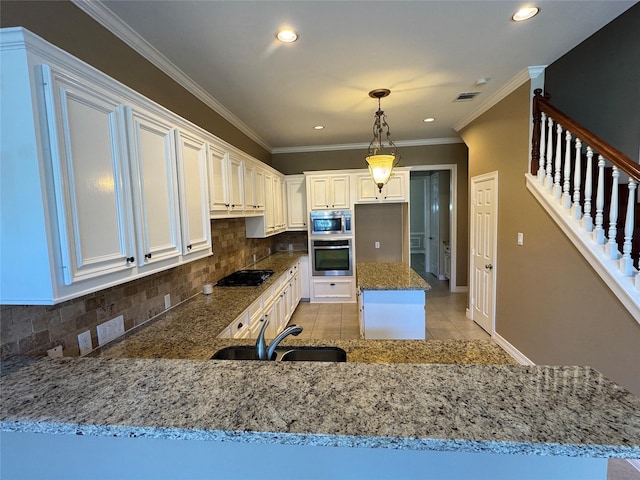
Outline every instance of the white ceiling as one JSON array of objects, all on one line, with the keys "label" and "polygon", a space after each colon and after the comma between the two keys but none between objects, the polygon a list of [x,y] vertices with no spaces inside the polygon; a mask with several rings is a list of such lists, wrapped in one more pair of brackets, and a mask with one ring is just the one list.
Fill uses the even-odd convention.
[{"label": "white ceiling", "polygon": [[[286,151],[300,147],[369,144],[377,101],[367,96],[370,89],[389,88],[393,93],[381,102],[391,127],[392,139],[400,144],[445,142],[457,137],[456,129],[502,94],[530,66],[548,65],[637,2],[609,0],[538,1],[541,12],[529,22],[515,23],[509,17],[525,3],[518,1],[237,1],[131,1],[125,0],[93,2],[76,0],[77,4],[199,96],[270,151]],[[281,26],[291,26],[301,34],[299,40],[291,45],[278,44],[273,35]],[[481,91],[473,101],[453,103],[459,92]],[[490,78],[484,87],[474,86],[477,78]],[[435,123],[422,122],[425,117],[436,117]],[[315,131],[313,125],[324,124],[325,130]]]}]

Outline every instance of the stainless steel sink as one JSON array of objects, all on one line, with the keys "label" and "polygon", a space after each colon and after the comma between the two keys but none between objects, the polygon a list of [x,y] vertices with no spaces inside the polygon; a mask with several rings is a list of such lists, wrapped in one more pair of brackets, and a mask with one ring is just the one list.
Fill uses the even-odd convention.
[{"label": "stainless steel sink", "polygon": [[[305,346],[301,347],[285,347],[277,348],[271,360],[280,361],[305,361],[328,362],[346,362],[347,355],[345,351],[338,347],[320,347]],[[257,352],[255,346],[232,346],[223,348],[215,353],[211,358],[213,360],[258,360]]]},{"label": "stainless steel sink", "polygon": [[286,351],[281,357],[281,361],[305,361],[328,362],[346,362],[347,356],[346,352],[342,349],[337,347],[300,347]]}]

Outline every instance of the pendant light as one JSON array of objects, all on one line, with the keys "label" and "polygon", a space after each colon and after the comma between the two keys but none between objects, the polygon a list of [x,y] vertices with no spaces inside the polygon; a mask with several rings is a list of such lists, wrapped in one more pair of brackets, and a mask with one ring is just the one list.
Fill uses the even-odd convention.
[{"label": "pendant light", "polygon": [[[375,114],[375,118],[373,126],[373,132],[374,136],[368,147],[368,153],[366,159],[372,179],[381,193],[383,187],[389,180],[391,176],[393,167],[397,164],[396,147],[390,137],[390,128],[385,115],[381,108],[380,99],[386,97],[390,94],[390,90],[386,89],[377,89],[369,92],[369,96],[378,99],[378,109]],[[382,138],[384,133],[387,138]]]}]

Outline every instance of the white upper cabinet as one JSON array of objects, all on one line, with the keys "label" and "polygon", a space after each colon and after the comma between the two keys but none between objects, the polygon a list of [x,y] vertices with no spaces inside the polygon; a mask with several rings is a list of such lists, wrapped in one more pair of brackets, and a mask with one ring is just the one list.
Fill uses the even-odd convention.
[{"label": "white upper cabinet", "polygon": [[322,209],[349,209],[351,204],[350,195],[350,175],[346,174],[332,175],[321,174],[315,175],[307,175],[307,182],[309,210]]},{"label": "white upper cabinet", "polygon": [[356,188],[357,195],[356,199],[356,203],[398,202],[404,202],[408,201],[409,189],[409,170],[404,170],[395,169],[387,184],[384,185],[381,192],[373,181],[369,173],[363,173],[355,174]]},{"label": "white upper cabinet", "polygon": [[133,201],[138,236],[136,262],[139,266],[148,265],[170,258],[178,257],[182,252],[182,242],[179,205],[177,167],[175,143],[175,131],[171,122],[149,111],[138,107],[126,107],[129,145],[129,154],[134,190]]},{"label": "white upper cabinet", "polygon": [[98,89],[90,87],[63,73],[44,66],[42,71],[47,114],[50,159],[54,183],[54,193],[56,201],[59,239],[62,255],[60,269],[66,285],[88,278],[130,268],[137,262],[134,244],[128,167],[122,141],[123,112],[118,98]]},{"label": "white upper cabinet", "polygon": [[286,226],[285,210],[285,199],[284,176],[273,170],[265,170],[263,171],[264,177],[264,196],[265,200],[264,215],[246,218],[246,234],[247,238],[263,238],[283,232]]},{"label": "white upper cabinet", "polygon": [[3,107],[11,110],[17,126],[4,123],[1,130],[2,158],[0,176],[3,206],[0,226],[2,268],[0,272],[0,304],[54,304],[113,286],[211,254],[209,207],[207,203],[207,147],[200,129],[117,82],[20,28],[0,29],[0,67],[3,73],[0,89]]},{"label": "white upper cabinet", "polygon": [[265,174],[263,169],[252,161],[244,160],[244,200],[245,210],[248,215],[258,215],[264,213],[265,203]]},{"label": "white upper cabinet", "polygon": [[240,212],[244,211],[244,164],[243,160],[232,153],[229,156],[229,175],[228,179],[229,183],[229,192],[230,210],[234,212]]},{"label": "white upper cabinet", "polygon": [[195,133],[179,130],[177,137],[177,149],[179,173],[179,183],[182,226],[182,251],[184,255],[191,255],[202,251],[211,252],[211,235],[209,209],[207,164],[208,144],[199,136]]},{"label": "white upper cabinet", "polygon": [[229,168],[228,153],[222,149],[214,145],[209,145],[209,200],[211,215],[222,214],[227,214],[230,206],[228,186]]},{"label": "white upper cabinet", "polygon": [[287,230],[307,230],[306,188],[305,178],[304,175],[291,175],[285,177],[285,195],[287,208],[286,210],[287,224],[286,226]]}]

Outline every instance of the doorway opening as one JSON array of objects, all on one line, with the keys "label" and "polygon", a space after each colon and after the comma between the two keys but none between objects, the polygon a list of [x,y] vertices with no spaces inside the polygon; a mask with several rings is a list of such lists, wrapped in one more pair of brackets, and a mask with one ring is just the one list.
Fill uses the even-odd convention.
[{"label": "doorway opening", "polygon": [[411,168],[410,177],[410,249],[411,267],[428,281],[440,280],[448,283],[448,290],[456,293],[456,199],[457,165],[434,165],[432,166],[416,166]]}]

